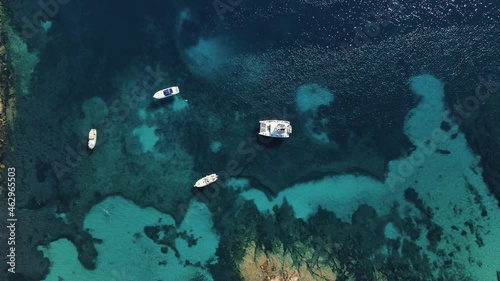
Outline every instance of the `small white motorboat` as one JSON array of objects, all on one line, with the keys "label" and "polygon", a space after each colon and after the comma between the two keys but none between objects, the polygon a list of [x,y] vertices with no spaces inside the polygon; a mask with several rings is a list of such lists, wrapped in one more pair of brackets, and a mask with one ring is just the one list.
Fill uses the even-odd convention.
[{"label": "small white motorboat", "polygon": [[89,132],[88,142],[88,146],[91,150],[92,149],[95,147],[96,143],[97,132],[96,129],[91,129]]},{"label": "small white motorboat", "polygon": [[161,99],[165,98],[178,94],[180,91],[178,87],[177,86],[173,86],[156,92],[153,97],[156,99]]},{"label": "small white motorboat", "polygon": [[199,188],[204,187],[218,180],[218,175],[214,173],[206,176],[200,179],[196,182],[194,186]]},{"label": "small white motorboat", "polygon": [[288,138],[289,136],[292,132],[292,126],[291,126],[289,121],[279,120],[262,120],[264,121],[259,121],[260,125],[260,130],[259,135],[276,138]]}]

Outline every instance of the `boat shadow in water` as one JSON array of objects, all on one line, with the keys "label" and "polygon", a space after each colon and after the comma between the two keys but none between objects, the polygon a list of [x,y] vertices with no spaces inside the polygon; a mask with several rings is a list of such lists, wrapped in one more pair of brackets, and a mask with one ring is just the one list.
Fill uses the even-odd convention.
[{"label": "boat shadow in water", "polygon": [[257,134],[256,143],[263,146],[267,148],[275,148],[281,146],[285,141],[285,139],[283,138],[276,138],[259,135],[259,129],[255,129],[253,132],[256,136]]},{"label": "boat shadow in water", "polygon": [[164,107],[168,105],[170,105],[174,103],[174,98],[170,97],[172,98],[159,99],[153,100],[149,105],[149,109],[154,111]]}]

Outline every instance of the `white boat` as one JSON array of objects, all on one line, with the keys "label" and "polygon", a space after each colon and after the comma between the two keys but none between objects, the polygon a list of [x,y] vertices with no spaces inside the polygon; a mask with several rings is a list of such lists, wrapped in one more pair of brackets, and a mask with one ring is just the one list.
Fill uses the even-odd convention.
[{"label": "white boat", "polygon": [[88,142],[88,146],[91,150],[92,149],[95,147],[96,143],[97,133],[96,129],[91,129],[89,132]]},{"label": "white boat", "polygon": [[218,175],[214,173],[206,176],[200,179],[196,182],[194,186],[199,188],[204,187],[218,180]]},{"label": "white boat", "polygon": [[177,86],[173,86],[156,92],[153,97],[156,99],[161,99],[175,95],[179,93],[180,91],[178,87]]},{"label": "white boat", "polygon": [[259,121],[260,125],[260,130],[259,135],[276,138],[288,138],[289,136],[292,132],[292,126],[291,126],[289,121],[279,120],[262,120],[264,121]]}]

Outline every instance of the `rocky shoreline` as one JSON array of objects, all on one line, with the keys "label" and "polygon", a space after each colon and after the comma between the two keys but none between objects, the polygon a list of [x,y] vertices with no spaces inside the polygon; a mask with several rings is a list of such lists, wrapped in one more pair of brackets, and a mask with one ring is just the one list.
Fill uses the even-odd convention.
[{"label": "rocky shoreline", "polygon": [[[4,8],[4,2],[0,0],[0,181],[4,182],[7,173],[6,170],[13,163],[8,163],[7,155],[13,151],[12,147],[9,144],[9,140],[10,132],[13,130],[16,116],[16,101],[14,84],[12,80],[12,74],[9,62],[9,54],[7,46],[8,42],[6,31],[6,26],[8,23]],[[8,277],[14,277],[8,274],[7,267],[4,263],[0,275],[0,280],[8,280]],[[0,197],[5,198],[7,197],[7,191],[3,184],[0,188]],[[0,241],[7,241],[7,231],[0,231]],[[7,201],[2,199],[0,205],[3,210],[8,209],[6,205]],[[1,252],[5,253],[4,249],[7,247],[7,243],[2,243]],[[13,268],[9,264],[9,270]],[[4,214],[1,219],[5,219]]]},{"label": "rocky shoreline", "polygon": [[[12,128],[14,122],[15,112],[15,104],[14,89],[10,80],[11,75],[7,60],[8,58],[8,53],[6,45],[7,40],[4,28],[5,20],[3,5],[2,1],[0,1],[0,170],[4,170],[6,166],[5,162],[5,155],[8,151],[6,149],[8,130]],[[3,180],[3,173],[0,173],[0,180]],[[0,186],[0,195],[4,194],[2,189]]]}]

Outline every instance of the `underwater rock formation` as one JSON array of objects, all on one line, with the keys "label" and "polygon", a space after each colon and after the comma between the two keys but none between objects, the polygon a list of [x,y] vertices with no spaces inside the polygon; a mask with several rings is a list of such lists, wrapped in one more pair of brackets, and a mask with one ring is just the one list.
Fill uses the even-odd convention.
[{"label": "underwater rock formation", "polygon": [[298,252],[302,255],[294,259],[290,252],[286,251],[281,243],[273,245],[272,250],[268,251],[262,247],[257,247],[253,241],[245,250],[245,255],[242,262],[239,265],[239,271],[244,281],[300,281],[335,281],[337,278],[333,268],[338,261],[333,260],[329,261],[323,258],[318,258],[314,260],[315,253],[314,249],[310,249],[300,242],[296,244]]},{"label": "underwater rock formation", "polygon": [[457,121],[465,135],[469,144],[473,150],[481,156],[481,162],[483,169],[483,174],[485,181],[494,195],[498,198],[500,207],[500,144],[498,141],[500,138],[500,128],[498,125],[500,121],[500,114],[497,112],[500,105],[500,72],[495,75],[491,74],[478,77],[477,85],[463,85],[468,91],[468,95],[454,96],[449,101],[450,106],[453,110],[454,119]]},{"label": "underwater rock formation", "polygon": [[[463,270],[458,261],[453,261],[449,258],[460,254],[461,246],[456,249],[447,248],[447,233],[433,218],[427,206],[423,204],[418,194],[409,188],[407,195],[410,206],[396,203],[392,206],[390,214],[380,216],[374,208],[367,205],[360,205],[352,215],[350,222],[346,222],[338,218],[333,212],[321,208],[306,221],[296,218],[292,207],[285,201],[281,207],[274,207],[274,215],[258,211],[253,203],[245,202],[231,210],[222,214],[215,211],[214,224],[222,233],[218,253],[219,263],[210,267],[215,280],[247,280],[251,281],[270,280],[292,280],[296,277],[300,280],[432,280],[457,280],[457,276],[461,276],[462,280],[471,280]],[[408,218],[408,206],[423,215]],[[229,207],[223,201],[235,201],[231,196],[220,202],[224,210]],[[420,247],[419,241],[423,241],[427,248]],[[228,272],[230,268],[234,268],[233,275]]]}]

